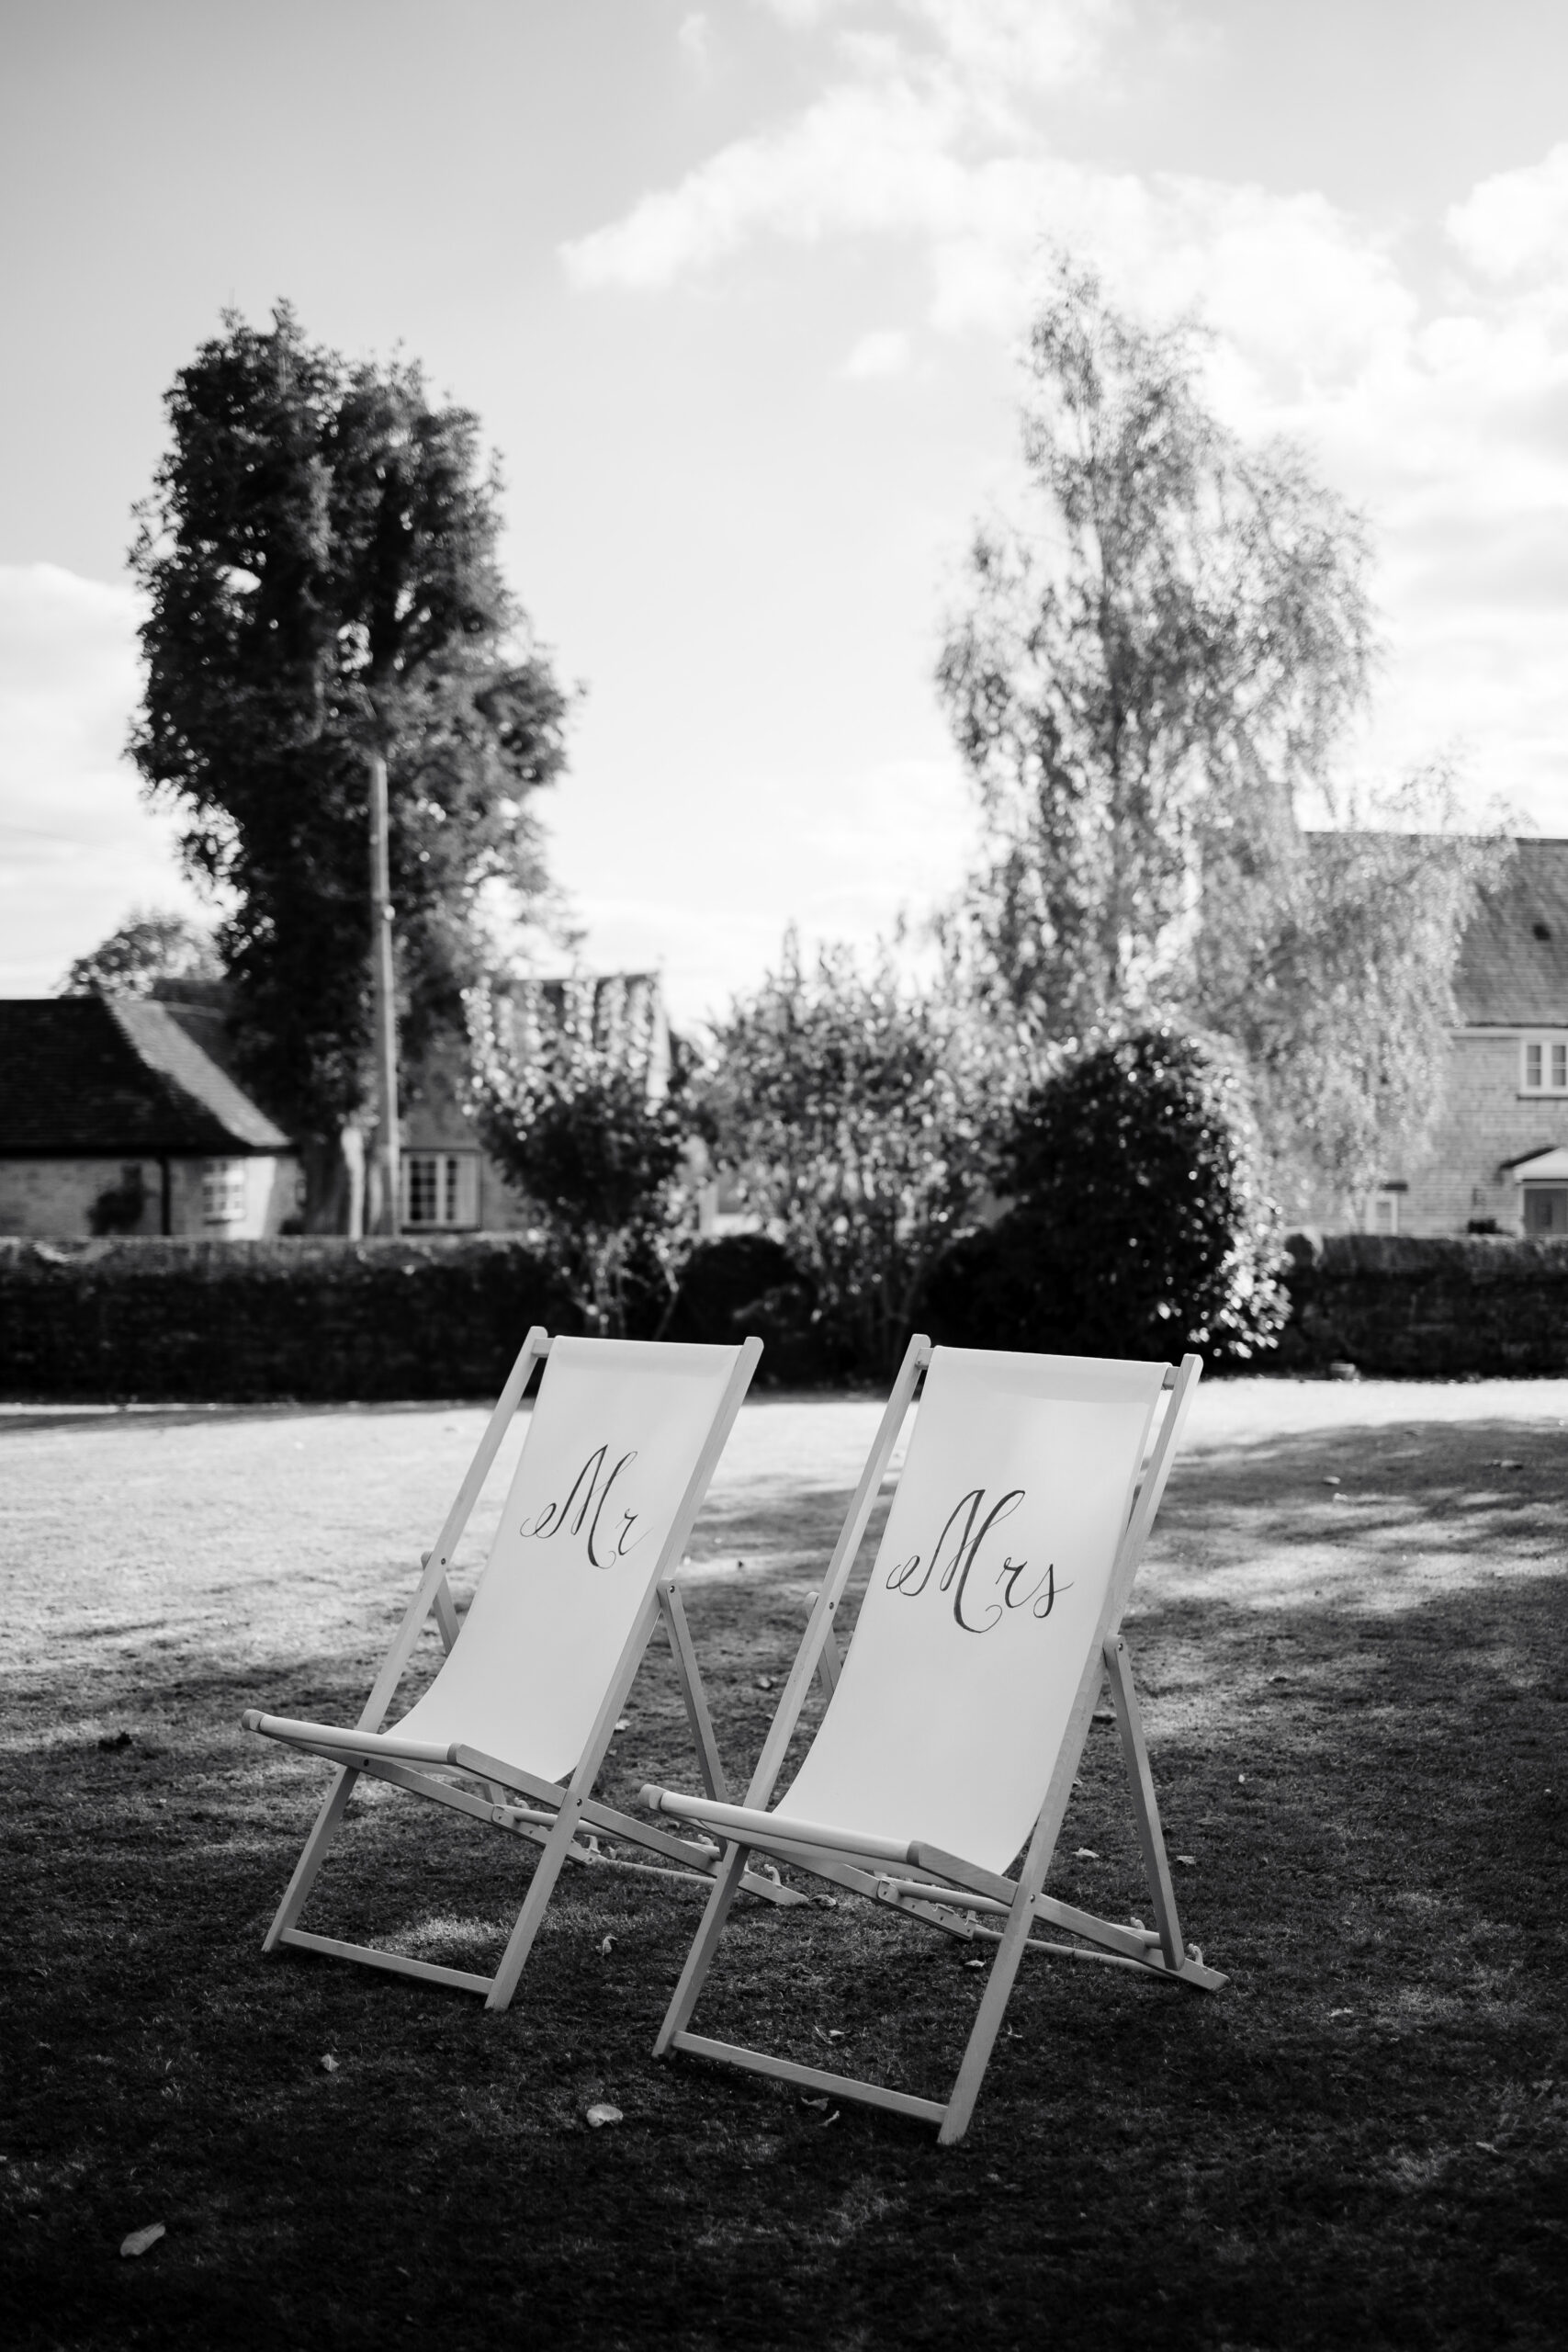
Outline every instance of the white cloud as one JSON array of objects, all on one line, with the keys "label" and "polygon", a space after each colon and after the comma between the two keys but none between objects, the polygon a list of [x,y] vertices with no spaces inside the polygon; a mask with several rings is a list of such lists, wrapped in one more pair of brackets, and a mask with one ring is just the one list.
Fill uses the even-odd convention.
[{"label": "white cloud", "polygon": [[691,12],[681,20],[676,34],[678,45],[692,65],[701,73],[705,73],[709,64],[709,49],[710,34],[708,18],[704,11],[696,10]]},{"label": "white cloud", "polygon": [[1502,173],[1482,181],[1462,202],[1450,208],[1444,221],[1448,235],[1466,260],[1480,275],[1499,281],[1536,275],[1568,276],[1568,141],[1559,142],[1539,164]]},{"label": "white cloud", "polygon": [[906,372],[910,363],[912,349],[909,335],[898,330],[876,330],[863,334],[849,352],[840,372],[847,379],[855,380],[893,377]]},{"label": "white cloud", "polygon": [[[794,118],[727,144],[671,188],[645,195],[622,219],[561,247],[562,264],[576,285],[658,290],[694,270],[714,267],[760,233],[808,243],[844,233],[953,233],[965,227],[975,164],[965,151],[976,141],[1013,143],[1029,136],[1018,111],[1020,99],[1069,83],[1092,70],[1109,29],[1121,17],[1120,0],[897,0],[892,29],[849,28],[837,39],[840,76]],[[781,7],[773,9],[796,25],[816,22],[820,8]]]},{"label": "white cloud", "polygon": [[195,899],[176,874],[169,820],[152,817],[140,804],[135,776],[120,754],[139,691],[136,598],[129,588],[85,580],[54,565],[0,566],[0,994],[39,994],[52,989],[71,958],[90,949],[140,901],[194,907]]}]

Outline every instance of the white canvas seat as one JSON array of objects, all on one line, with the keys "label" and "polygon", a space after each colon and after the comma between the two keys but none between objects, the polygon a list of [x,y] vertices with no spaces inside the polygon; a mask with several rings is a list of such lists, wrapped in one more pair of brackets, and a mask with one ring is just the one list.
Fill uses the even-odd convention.
[{"label": "white canvas seat", "polygon": [[[911,1341],[744,1804],[645,1786],[648,1807],[724,1837],[728,1851],[655,2049],[689,2052],[937,2121],[944,2143],[963,2136],[1025,1949],[1100,1959],[1211,1991],[1226,1981],[1183,1944],[1121,1621],[1201,1365],[1195,1355],[1168,1365],[940,1348]],[[942,2103],[693,2034],[688,2024],[750,1853],[761,1851],[954,1935],[996,1943],[996,1957],[954,2089]],[[1043,1885],[1098,1695],[1110,1676],[1156,1922],[1152,1928],[1105,1921],[1044,1895]],[[925,1391],[849,1650],[838,1673],[831,1625],[921,1372]],[[812,1678],[826,1663],[834,1688],[824,1715],[791,1785],[770,1804]],[[1037,1921],[1080,1939],[1071,1944],[1032,1937]]]},{"label": "white canvas seat", "polygon": [[[596,1833],[631,1840],[682,1875],[713,1876],[721,1849],[711,1838],[664,1833],[599,1802],[592,1792],[654,1626],[662,1620],[679,1668],[703,1785],[719,1801],[727,1792],[674,1575],[761,1348],[755,1340],[735,1348],[554,1338],[530,1331],[357,1724],[347,1727],[248,1710],[244,1727],[333,1762],[338,1770],[263,1948],[290,1944],[484,1993],[492,2010],[507,2007],[559,1871],[567,1861],[659,1869],[604,1855]],[[491,1824],[543,1848],[499,1971],[491,1978],[307,1932],[295,1924],[362,1771]],[[474,1602],[459,1626],[446,1575],[457,1544],[536,1365],[546,1368]],[[384,1721],[420,1634],[434,1613],[447,1652],[431,1685],[390,1728]],[[769,1876],[746,1882],[771,1900],[797,1900]]]}]

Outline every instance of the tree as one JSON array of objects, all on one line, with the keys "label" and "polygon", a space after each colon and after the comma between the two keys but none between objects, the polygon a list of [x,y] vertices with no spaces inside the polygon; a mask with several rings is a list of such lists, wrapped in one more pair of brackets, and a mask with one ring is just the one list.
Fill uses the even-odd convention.
[{"label": "tree", "polygon": [[[1442,1008],[1481,865],[1476,847],[1439,826],[1402,852],[1393,836],[1411,818],[1408,794],[1357,811],[1337,781],[1335,759],[1348,723],[1366,701],[1377,649],[1364,577],[1371,549],[1364,524],[1287,443],[1249,449],[1213,415],[1200,392],[1201,338],[1190,325],[1151,331],[1115,310],[1094,276],[1063,262],[1029,341],[1023,453],[1043,509],[1036,527],[983,530],[971,551],[969,603],[949,629],[938,684],[980,799],[986,847],[958,914],[985,1001],[1036,1035],[1061,1041],[1104,1039],[1157,1015],[1231,1037],[1254,1063],[1270,1147],[1334,1187],[1360,1182],[1378,1152],[1366,1114],[1390,1148],[1406,1109],[1441,1101]],[[1376,845],[1310,848],[1301,826],[1307,805]],[[1427,894],[1417,923],[1402,911],[1399,876]]]},{"label": "tree", "polygon": [[1417,1156],[1439,1116],[1449,1039],[1459,1020],[1453,984],[1459,946],[1479,896],[1499,880],[1512,848],[1500,834],[1459,831],[1452,784],[1440,769],[1412,780],[1371,812],[1378,820],[1305,836],[1299,857],[1277,878],[1269,922],[1205,941],[1202,994],[1214,1021],[1246,1055],[1278,1183],[1303,1211],[1325,1190],[1362,1218],[1369,1197],[1393,1171]]},{"label": "tree", "polygon": [[145,997],[161,993],[216,996],[223,987],[223,967],[210,932],[184,915],[164,910],[140,907],[94,950],[72,962],[59,990],[63,996],[94,992]]},{"label": "tree", "polygon": [[514,980],[502,988],[483,983],[469,991],[470,1102],[481,1137],[547,1228],[555,1261],[592,1332],[622,1336],[644,1299],[650,1272],[662,1295],[651,1320],[661,1325],[674,1298],[681,1264],[695,1236],[689,1203],[679,1182],[686,1164],[689,1131],[679,1065],[666,1086],[659,1066],[661,1021],[656,987],[637,980],[586,978],[556,983]]},{"label": "tree", "polygon": [[400,1005],[411,1057],[441,1026],[461,1027],[463,994],[487,963],[486,907],[498,888],[523,910],[546,903],[545,871],[531,801],[563,766],[566,700],[499,572],[499,477],[479,471],[478,421],[464,409],[432,406],[417,365],[349,366],[307,341],[286,305],[262,331],[234,314],[176,378],[165,403],[172,433],[130,558],[150,607],[141,632],[147,687],[130,745],[149,798],[178,811],[186,870],[233,901],[220,939],[237,997],[238,1049],[261,1098],[306,1137],[325,1139],[363,1115],[370,1042],[367,820],[372,760],[387,761]]},{"label": "tree", "polygon": [[846,946],[825,947],[808,968],[793,933],[786,935],[780,968],[716,1027],[704,1105],[716,1154],[736,1175],[740,1192],[814,1285],[825,1353],[831,1367],[883,1377],[897,1361],[928,1271],[953,1233],[974,1213],[987,1188],[993,1141],[1014,1080],[1004,1040],[973,1014],[946,968],[928,986],[906,982],[886,948],[863,973]]},{"label": "tree", "polygon": [[1244,1074],[1225,1049],[1164,1026],[1140,1031],[1076,1057],[1022,1097],[998,1154],[999,1180],[1013,1204],[996,1226],[961,1240],[932,1279],[929,1300],[933,1333],[963,1343],[1167,1360],[1188,1347],[1242,1361],[1272,1343],[1286,1317],[1287,1300],[1279,1282],[1278,1214],[1267,1191],[1263,1156]]}]

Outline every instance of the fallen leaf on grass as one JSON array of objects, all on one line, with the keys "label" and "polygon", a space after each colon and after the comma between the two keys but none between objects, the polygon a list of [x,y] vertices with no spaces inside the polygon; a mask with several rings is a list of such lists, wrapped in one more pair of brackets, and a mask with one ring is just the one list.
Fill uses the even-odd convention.
[{"label": "fallen leaf on grass", "polygon": [[606,1956],[614,1950],[615,1939],[612,1935],[606,1934],[600,1942],[597,1948],[600,1956]]},{"label": "fallen leaf on grass", "polygon": [[322,2055],[319,2062],[320,2070],[330,2075],[339,2071],[339,2063],[334,2055],[329,2054]]},{"label": "fallen leaf on grass", "polygon": [[[1517,1471],[1524,1467],[1523,1461],[1508,1458],[1488,1459],[1482,1466],[1494,1468],[1504,1471]],[[1477,2145],[1484,2145],[1488,2143],[1477,2143]]]},{"label": "fallen leaf on grass", "polygon": [[1196,1868],[1196,1858],[1190,1854],[1178,1853],[1174,1858],[1178,1864],[1190,1868]]},{"label": "fallen leaf on grass", "polygon": [[842,2030],[824,2030],[814,2024],[812,2030],[816,2038],[830,2045],[845,2039]]},{"label": "fallen leaf on grass", "polygon": [[1322,1484],[1331,1488],[1337,1488],[1342,1483],[1338,1476],[1330,1475],[1324,1477]]},{"label": "fallen leaf on grass", "polygon": [[137,2257],[141,2256],[166,2234],[165,2224],[155,2222],[129,2233],[119,2245],[120,2257]]},{"label": "fallen leaf on grass", "polygon": [[614,1729],[616,1734],[626,1732],[629,1727],[629,1719],[624,1717],[615,1723]]},{"label": "fallen leaf on grass", "polygon": [[761,1691],[770,1692],[774,1686],[773,1678],[764,1676],[757,1679],[755,1688]]},{"label": "fallen leaf on grass", "polygon": [[589,2128],[597,2130],[608,2125],[617,2124],[625,2120],[622,2111],[613,2105],[606,2102],[596,2102],[586,2109],[585,2120]]},{"label": "fallen leaf on grass", "polygon": [[1499,2155],[1503,2153],[1495,2143],[1483,2140],[1478,2140],[1474,2144],[1478,2149],[1494,2155]]},{"label": "fallen leaf on grass", "polygon": [[1355,2013],[1352,2009],[1346,2007],[1331,2008],[1329,2013],[1330,2018],[1348,2018],[1353,2017]]},{"label": "fallen leaf on grass", "polygon": [[822,2112],[826,2111],[829,2106],[828,2096],[814,2098],[803,2096],[800,2102],[803,2107]]},{"label": "fallen leaf on grass", "polygon": [[984,1971],[988,1964],[983,1960],[979,1959],[969,1959],[961,1963],[965,1969],[973,1971]]},{"label": "fallen leaf on grass", "polygon": [[1090,1859],[1096,1860],[1100,1859],[1097,1851],[1085,1847],[1076,1849],[1075,1859]]}]

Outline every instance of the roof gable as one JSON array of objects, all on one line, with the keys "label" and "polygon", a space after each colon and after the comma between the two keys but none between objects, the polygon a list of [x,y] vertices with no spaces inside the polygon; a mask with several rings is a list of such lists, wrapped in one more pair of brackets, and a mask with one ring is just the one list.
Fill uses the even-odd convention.
[{"label": "roof gable", "polygon": [[1465,932],[1454,977],[1454,989],[1461,1020],[1467,1025],[1568,1027],[1568,840],[1520,838],[1498,882],[1485,894]]},{"label": "roof gable", "polygon": [[0,1155],[162,1152],[226,1156],[288,1149],[288,1139],[197,1045],[167,1007],[148,1000],[92,997],[0,1001]]}]

